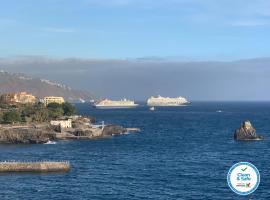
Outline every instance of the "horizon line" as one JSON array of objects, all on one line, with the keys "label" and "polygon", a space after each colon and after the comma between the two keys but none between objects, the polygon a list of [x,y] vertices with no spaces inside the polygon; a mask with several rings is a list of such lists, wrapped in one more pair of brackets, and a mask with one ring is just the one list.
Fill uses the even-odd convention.
[{"label": "horizon line", "polygon": [[257,56],[244,58],[226,59],[211,59],[185,58],[181,58],[181,56],[177,57],[177,56],[156,56],[134,57],[118,58],[102,57],[91,57],[69,56],[63,56],[41,55],[34,55],[28,54],[30,55],[16,55],[4,56],[0,56],[0,62],[1,60],[14,61],[29,61],[33,60],[60,61],[72,60],[85,61],[94,61],[98,62],[109,61],[118,61],[123,62],[127,61],[146,62],[181,62],[185,63],[192,62],[232,62],[251,61],[270,59],[270,55],[268,56]]}]

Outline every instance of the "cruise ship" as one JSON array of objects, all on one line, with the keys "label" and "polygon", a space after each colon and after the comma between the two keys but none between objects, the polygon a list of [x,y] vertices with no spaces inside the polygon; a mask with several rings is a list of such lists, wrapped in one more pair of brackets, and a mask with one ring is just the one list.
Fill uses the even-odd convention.
[{"label": "cruise ship", "polygon": [[182,106],[189,103],[189,102],[186,98],[182,97],[171,98],[169,97],[163,97],[159,95],[160,96],[154,97],[150,97],[147,101],[147,105],[150,106]]},{"label": "cruise ship", "polygon": [[97,108],[133,108],[138,106],[139,105],[134,103],[136,102],[129,100],[125,99],[119,100],[121,101],[116,101],[108,99],[104,99],[104,100],[99,101],[95,103],[94,102],[94,107]]}]

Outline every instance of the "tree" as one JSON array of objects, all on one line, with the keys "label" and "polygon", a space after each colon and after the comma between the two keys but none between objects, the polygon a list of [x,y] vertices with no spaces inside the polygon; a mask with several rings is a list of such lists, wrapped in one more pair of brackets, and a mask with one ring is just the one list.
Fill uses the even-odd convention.
[{"label": "tree", "polygon": [[75,114],[76,112],[76,111],[75,107],[71,104],[67,102],[66,102],[62,104],[54,103],[52,103],[48,104],[47,108],[49,109],[51,114],[52,118],[56,118],[64,115],[66,116],[70,116]]},{"label": "tree", "polygon": [[51,103],[47,105],[47,109],[49,110],[49,117],[52,119],[56,119],[62,116],[63,116],[64,112],[61,104],[55,103]]},{"label": "tree", "polygon": [[26,117],[30,117],[32,115],[36,112],[36,108],[32,105],[26,105],[22,107],[21,108],[21,112],[22,118]]},{"label": "tree", "polygon": [[19,122],[21,121],[21,117],[19,112],[15,111],[8,111],[10,112],[5,112],[3,115],[3,122],[6,123],[10,123]]},{"label": "tree", "polygon": [[62,104],[61,104],[54,102],[53,103],[49,103],[47,106],[47,108],[51,110],[55,109],[62,108]]},{"label": "tree", "polygon": [[0,111],[0,122],[4,121],[3,120],[3,112]]},{"label": "tree", "polygon": [[67,102],[66,102],[62,104],[62,106],[64,113],[65,116],[70,116],[75,114],[76,112],[76,111],[75,107],[71,104]]},{"label": "tree", "polygon": [[49,114],[50,118],[55,119],[59,118],[63,116],[63,109],[62,108],[59,108],[55,109],[49,110]]},{"label": "tree", "polygon": [[41,108],[31,116],[31,118],[33,122],[46,122],[50,120],[50,114],[48,110],[49,109],[43,108]]}]

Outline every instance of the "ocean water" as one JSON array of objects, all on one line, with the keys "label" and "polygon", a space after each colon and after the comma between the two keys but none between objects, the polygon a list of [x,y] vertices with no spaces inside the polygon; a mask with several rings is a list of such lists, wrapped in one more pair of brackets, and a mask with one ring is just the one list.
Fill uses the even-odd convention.
[{"label": "ocean water", "polygon": [[[175,199],[270,199],[270,180],[269,176],[270,168],[270,103],[226,102],[195,102],[189,106],[169,108],[158,108],[153,112],[144,106],[134,109],[112,110],[96,110],[85,104],[76,105],[80,114],[94,115],[99,121],[103,120],[107,123],[120,124],[127,127],[136,127],[141,129],[142,133],[135,133],[111,138],[87,141],[61,141],[54,145],[0,145],[0,160],[70,160],[73,169],[68,173],[62,174],[0,174],[0,200],[13,199],[64,199],[72,199],[76,200],[89,199],[121,199],[125,200],[138,199],[150,199],[154,200]],[[245,161],[253,163],[259,170],[261,175],[261,183],[256,192],[246,197],[235,194],[228,187],[226,177],[229,169],[235,162]],[[241,122],[247,119],[251,120],[258,133],[264,136],[266,140],[253,142],[237,142],[233,140],[233,131],[239,127]]]}]

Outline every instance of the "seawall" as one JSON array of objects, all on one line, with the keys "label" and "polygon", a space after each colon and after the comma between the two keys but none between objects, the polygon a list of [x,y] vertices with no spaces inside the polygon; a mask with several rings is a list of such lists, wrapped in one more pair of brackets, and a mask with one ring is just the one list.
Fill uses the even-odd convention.
[{"label": "seawall", "polygon": [[0,162],[0,173],[3,172],[66,172],[70,170],[70,164],[68,161],[58,162],[48,162],[50,161],[42,162],[18,162],[14,161],[8,162],[10,161],[6,161],[4,162]]}]

